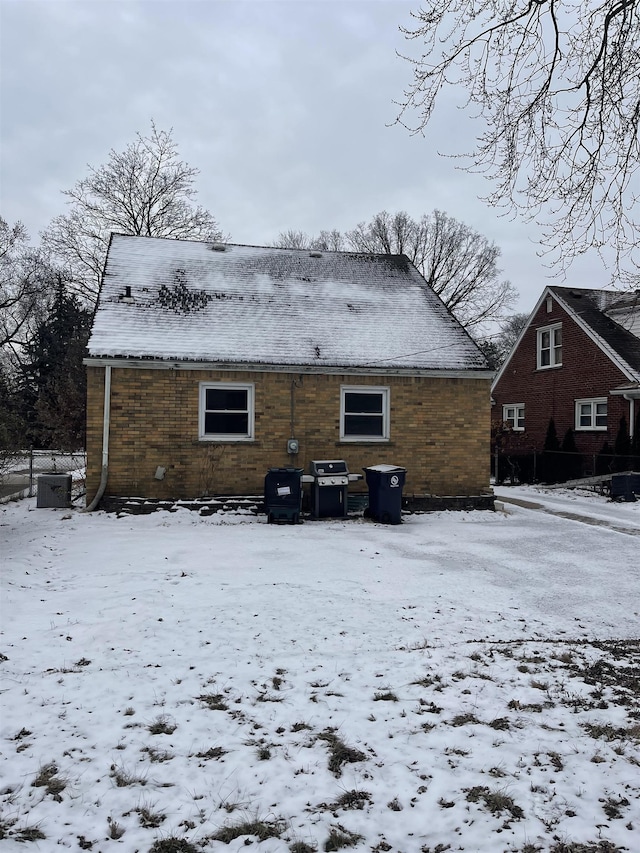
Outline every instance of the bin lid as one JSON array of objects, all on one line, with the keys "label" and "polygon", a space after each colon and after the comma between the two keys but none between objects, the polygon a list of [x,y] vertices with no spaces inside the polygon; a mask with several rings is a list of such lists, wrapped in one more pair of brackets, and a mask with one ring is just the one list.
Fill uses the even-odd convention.
[{"label": "bin lid", "polygon": [[406,469],[400,466],[396,466],[394,465],[381,463],[381,464],[370,466],[363,468],[364,471],[374,471],[383,473],[400,472],[398,471],[406,472]]}]

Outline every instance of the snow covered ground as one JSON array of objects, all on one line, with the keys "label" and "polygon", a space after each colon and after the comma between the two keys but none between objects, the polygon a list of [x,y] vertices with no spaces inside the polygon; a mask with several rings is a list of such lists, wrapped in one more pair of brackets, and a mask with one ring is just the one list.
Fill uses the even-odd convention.
[{"label": "snow covered ground", "polygon": [[498,493],[596,520],[595,524],[507,504],[508,512],[440,513],[410,516],[398,527],[354,519],[276,526],[248,514],[200,516],[187,510],[134,517],[35,508],[33,499],[0,507],[2,583],[0,770],[0,835],[3,850],[183,853],[241,850],[253,842],[264,852],[352,849],[404,853],[543,851],[582,853],[640,850],[640,504],[611,504],[603,498],[537,489],[504,489]]}]

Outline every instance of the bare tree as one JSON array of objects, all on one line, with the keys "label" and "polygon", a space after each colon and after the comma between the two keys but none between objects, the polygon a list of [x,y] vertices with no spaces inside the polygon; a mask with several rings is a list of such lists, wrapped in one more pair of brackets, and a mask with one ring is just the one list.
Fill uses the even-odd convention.
[{"label": "bare tree", "polygon": [[497,338],[505,358],[512,350],[525,327],[529,319],[529,315],[525,313],[516,313],[505,320],[501,326],[501,330]]},{"label": "bare tree", "polygon": [[291,229],[280,233],[274,243],[274,246],[278,248],[287,248],[305,250],[310,249],[314,238],[302,231],[298,231]]},{"label": "bare tree", "polygon": [[321,230],[317,236],[311,236],[301,231],[290,230],[280,233],[275,242],[275,247],[286,248],[305,249],[319,251],[342,251],[345,247],[344,238],[340,231],[334,230],[329,231],[325,230]]},{"label": "bare tree", "polygon": [[529,319],[529,314],[517,313],[508,317],[501,323],[500,331],[488,336],[481,337],[476,341],[486,357],[490,368],[496,370],[500,368],[513,348]]},{"label": "bare tree", "polygon": [[346,233],[346,240],[354,250],[406,255],[422,274],[431,288],[437,293],[451,312],[466,329],[477,329],[490,321],[500,320],[515,298],[516,292],[510,283],[500,278],[501,272],[497,265],[501,249],[473,229],[436,209],[432,214],[424,215],[417,221],[402,211],[392,215],[384,211],[375,215],[369,223],[361,223],[354,229]]},{"label": "bare tree", "polygon": [[503,319],[517,293],[508,281],[501,280],[497,262],[500,255],[499,248],[468,226],[437,210],[429,215],[424,215],[417,221],[404,211],[391,214],[383,210],[367,222],[361,222],[353,229],[344,233],[337,231],[321,231],[317,237],[312,237],[301,231],[281,232],[276,242],[278,247],[333,251],[348,249],[357,252],[388,254],[404,254],[419,270],[429,285],[440,297],[451,312],[465,328],[476,330],[488,322]]},{"label": "bare tree", "polygon": [[180,160],[172,132],[159,130],[152,121],[150,136],[140,135],[120,153],[112,149],[107,163],[97,168],[89,166],[89,175],[64,192],[70,206],[69,212],[54,219],[43,235],[43,243],[64,269],[66,276],[76,291],[90,301],[95,301],[111,232],[148,236],[216,240],[222,236],[216,220],[207,210],[192,202],[196,194],[193,183],[200,171]]},{"label": "bare tree", "polygon": [[29,246],[29,238],[23,225],[19,222],[11,226],[0,216],[0,356],[5,363],[12,360],[12,354],[26,342],[33,327],[33,323],[39,319],[39,312],[47,300],[53,279],[50,269],[39,252]]},{"label": "bare tree", "polygon": [[466,89],[467,103],[479,125],[475,150],[464,156],[468,169],[483,172],[495,187],[486,200],[520,212],[543,225],[544,243],[549,259],[563,271],[573,258],[592,248],[613,247],[618,272],[625,261],[636,276],[640,272],[637,257],[638,236],[636,171],[640,152],[638,132],[640,117],[640,28],[638,20],[639,0],[484,0],[455,0],[445,3],[428,0],[414,15],[414,28],[402,28],[406,38],[419,44],[419,56],[404,56],[413,66],[413,81],[400,104],[399,122],[414,132],[422,132],[429,122],[442,89]]},{"label": "bare tree", "polygon": [[47,309],[53,283],[53,273],[40,252],[29,245],[29,238],[23,225],[19,222],[11,226],[0,216],[0,476],[12,462],[25,439],[25,425],[16,388],[22,356],[34,331]]}]

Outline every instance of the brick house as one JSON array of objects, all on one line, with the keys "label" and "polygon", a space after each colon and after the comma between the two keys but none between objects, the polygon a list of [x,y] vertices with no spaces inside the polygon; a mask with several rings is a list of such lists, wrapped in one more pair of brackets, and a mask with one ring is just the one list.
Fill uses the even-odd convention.
[{"label": "brick house", "polygon": [[352,473],[372,464],[388,463],[408,468],[405,496],[485,496],[489,495],[490,373],[479,349],[404,256],[320,252],[117,235],[111,237],[87,356],[87,497],[96,506],[95,496],[140,496],[152,499],[185,499],[215,495],[261,495],[268,468],[292,465],[307,470],[312,459],[345,459]]},{"label": "brick house", "polygon": [[623,417],[631,440],[637,430],[640,411],[640,291],[630,292],[594,290],[550,286],[545,289],[510,354],[496,375],[492,387],[492,432],[499,436],[500,452],[517,468],[526,468],[525,457],[543,450],[549,424],[553,418],[559,442],[572,430],[576,448],[581,455],[582,475],[593,474],[598,467],[598,456],[606,445],[613,451]]}]

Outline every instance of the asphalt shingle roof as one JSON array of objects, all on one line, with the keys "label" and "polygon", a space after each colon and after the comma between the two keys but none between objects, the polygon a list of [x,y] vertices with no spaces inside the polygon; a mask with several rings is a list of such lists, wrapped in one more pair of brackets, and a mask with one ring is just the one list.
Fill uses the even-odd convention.
[{"label": "asphalt shingle roof", "polygon": [[[487,368],[483,354],[404,256],[321,252],[117,235],[113,235],[108,254],[89,346],[89,357],[121,357],[263,365],[413,369],[483,370]],[[130,287],[131,299],[123,298]]]},{"label": "asphalt shingle roof", "polygon": [[569,288],[552,286],[549,289],[560,297],[573,312],[598,336],[621,357],[632,370],[640,375],[640,338],[626,328],[621,323],[626,322],[630,328],[635,328],[637,319],[640,315],[640,294],[622,292],[618,294],[609,291]]}]

